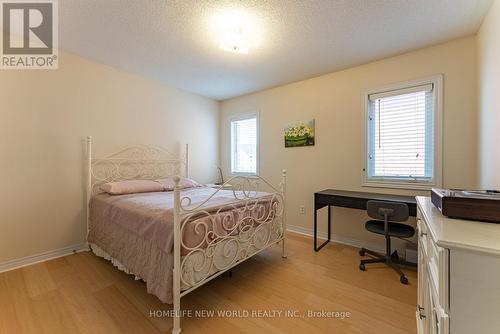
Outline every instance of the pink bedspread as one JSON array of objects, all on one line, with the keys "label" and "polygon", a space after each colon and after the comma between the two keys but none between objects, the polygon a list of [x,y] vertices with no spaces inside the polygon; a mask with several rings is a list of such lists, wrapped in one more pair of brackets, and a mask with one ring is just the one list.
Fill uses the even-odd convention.
[{"label": "pink bedspread", "polygon": [[[166,252],[170,252],[173,248],[173,192],[156,192],[152,193],[140,193],[124,195],[116,195],[100,194],[93,197],[90,204],[90,220],[95,224],[116,224],[139,236],[146,241],[154,243],[157,247]],[[205,219],[210,226],[209,229],[214,229],[219,235],[223,233],[240,219],[240,213],[228,208],[211,219]],[[236,201],[232,190],[220,190],[202,207],[212,213],[223,205]],[[192,188],[181,191],[181,198],[187,196],[192,200],[190,207],[196,207],[214,193],[216,189],[205,187],[200,188]],[[200,243],[203,236],[188,227],[184,231],[183,236],[184,244],[189,247],[194,247]],[[269,205],[269,201],[264,201],[263,204],[253,210],[252,215],[265,215]],[[262,192],[255,197],[261,200],[270,194]],[[203,234],[205,231],[197,230]]]},{"label": "pink bedspread", "polygon": [[[105,251],[110,257],[124,266],[126,272],[132,273],[146,281],[148,292],[156,295],[161,300],[168,303],[172,301],[173,235],[173,192],[155,192],[123,195],[100,194],[93,197],[90,204],[90,230],[88,241]],[[220,190],[202,207],[210,216],[199,214],[188,220],[182,237],[185,247],[181,247],[181,255],[188,255],[190,247],[202,248],[218,236],[239,233],[234,230],[235,223],[244,220],[252,224],[274,218],[265,216],[273,210],[269,210],[272,199],[270,193],[258,193],[252,207],[242,207],[241,203],[235,207],[225,205],[236,201],[232,190]],[[181,198],[187,196],[191,198],[191,207],[198,206],[214,193],[216,189],[203,187],[181,190]],[[203,224],[197,229],[193,228],[200,222]],[[206,230],[211,231],[206,239]],[[244,219],[251,216],[256,219]]]}]

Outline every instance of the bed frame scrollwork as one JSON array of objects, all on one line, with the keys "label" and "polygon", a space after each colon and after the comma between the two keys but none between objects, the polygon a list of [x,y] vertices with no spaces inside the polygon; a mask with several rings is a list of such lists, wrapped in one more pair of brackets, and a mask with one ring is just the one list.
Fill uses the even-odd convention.
[{"label": "bed frame scrollwork", "polygon": [[[88,228],[89,205],[91,197],[100,192],[99,187],[106,182],[134,179],[149,179],[153,180],[163,177],[173,176],[175,187],[173,192],[174,200],[174,214],[173,319],[173,334],[180,334],[180,298],[251,257],[277,243],[282,243],[282,257],[286,258],[285,230],[286,170],[282,170],[281,181],[276,188],[261,176],[235,176],[228,180],[203,201],[194,203],[190,197],[184,194],[179,185],[180,176],[189,177],[188,145],[177,157],[162,148],[141,145],[128,148],[102,159],[92,158],[92,138],[87,136],[87,166],[88,170],[87,189],[87,234]],[[227,199],[219,204],[213,204],[221,194]],[[189,235],[191,240],[185,238]]]}]

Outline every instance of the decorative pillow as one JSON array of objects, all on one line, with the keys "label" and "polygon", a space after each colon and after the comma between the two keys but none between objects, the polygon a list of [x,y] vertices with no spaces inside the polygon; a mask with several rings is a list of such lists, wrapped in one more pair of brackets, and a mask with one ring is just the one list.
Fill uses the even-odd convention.
[{"label": "decorative pillow", "polygon": [[[198,187],[203,187],[203,185],[191,179],[187,178],[180,178],[179,187],[181,189],[193,188]],[[175,181],[174,183],[173,177],[166,177],[168,178],[157,179],[156,182],[159,182],[163,186],[165,191],[173,191],[175,186]]]},{"label": "decorative pillow", "polygon": [[152,192],[160,192],[164,191],[164,186],[160,183],[155,181],[149,180],[126,180],[128,181],[111,182],[101,185],[100,189],[105,192],[112,195],[117,195],[137,193]]}]

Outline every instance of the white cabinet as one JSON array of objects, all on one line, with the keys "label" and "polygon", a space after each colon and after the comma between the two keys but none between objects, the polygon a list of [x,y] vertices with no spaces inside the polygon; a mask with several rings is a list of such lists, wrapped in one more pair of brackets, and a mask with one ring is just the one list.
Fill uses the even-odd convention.
[{"label": "white cabinet", "polygon": [[442,216],[427,197],[417,197],[418,208],[417,217],[418,248],[418,297],[416,313],[417,330],[418,334],[500,334],[500,224],[496,224],[450,219]]},{"label": "white cabinet", "polygon": [[448,298],[448,250],[440,247],[435,244],[429,234],[428,229],[419,211],[417,219],[417,228],[419,245],[418,249],[418,300],[416,314],[418,334],[445,334],[449,333],[448,326],[448,316],[447,312],[449,303]]},{"label": "white cabinet", "polygon": [[[429,297],[430,297],[428,285],[428,280],[425,265],[418,265],[418,291],[416,316],[417,324],[417,330],[418,334],[426,334],[429,332],[428,327],[428,321],[429,317],[428,310],[430,309],[429,304]],[[425,256],[423,253],[423,247],[419,245],[418,254],[418,264],[423,263]]]}]

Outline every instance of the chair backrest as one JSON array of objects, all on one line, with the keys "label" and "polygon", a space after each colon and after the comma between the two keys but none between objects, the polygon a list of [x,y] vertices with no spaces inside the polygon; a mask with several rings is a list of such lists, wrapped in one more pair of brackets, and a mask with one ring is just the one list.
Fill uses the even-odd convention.
[{"label": "chair backrest", "polygon": [[386,213],[387,215],[388,221],[397,222],[402,222],[408,220],[409,216],[409,210],[408,205],[404,203],[385,201],[381,201],[371,200],[367,202],[367,212],[370,217],[375,219],[384,220]]}]

